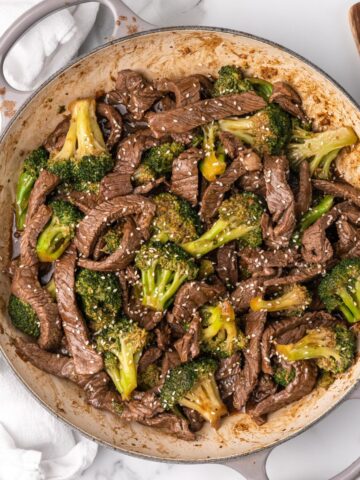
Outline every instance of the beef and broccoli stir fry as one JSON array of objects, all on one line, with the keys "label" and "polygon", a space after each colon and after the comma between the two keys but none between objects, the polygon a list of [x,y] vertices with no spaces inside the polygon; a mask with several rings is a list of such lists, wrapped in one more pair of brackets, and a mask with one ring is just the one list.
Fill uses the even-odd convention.
[{"label": "beef and broccoli stir fry", "polygon": [[7,311],[14,326],[24,334],[14,342],[21,357],[46,372],[73,381],[83,389],[88,403],[127,421],[137,421],[191,441],[206,422],[217,429],[226,415],[242,410],[261,425],[268,414],[304,397],[318,386],[329,385],[355,362],[357,325],[360,320],[360,195],[355,174],[349,184],[343,171],[347,156],[353,169],[358,138],[352,127],[344,125],[317,131],[303,109],[301,97],[289,84],[244,76],[237,66],[222,66],[216,79],[198,74],[174,80],[162,79],[152,82],[132,70],[119,71],[115,89],[98,98],[82,98],[71,103],[60,124],[43,144],[27,154],[17,183],[15,217],[21,253],[12,266],[12,287]]}]

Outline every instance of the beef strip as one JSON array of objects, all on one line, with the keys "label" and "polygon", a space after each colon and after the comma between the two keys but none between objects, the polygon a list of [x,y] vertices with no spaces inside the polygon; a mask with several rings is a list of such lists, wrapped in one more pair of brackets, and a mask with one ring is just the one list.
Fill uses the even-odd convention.
[{"label": "beef strip", "polygon": [[189,423],[189,427],[191,431],[195,433],[196,432],[200,431],[203,426],[205,422],[205,419],[195,410],[185,407],[182,408],[182,409]]},{"label": "beef strip", "polygon": [[267,316],[266,312],[261,311],[259,312],[250,312],[245,317],[245,334],[249,339],[249,343],[244,352],[244,366],[240,373],[237,374],[234,387],[233,402],[234,407],[239,410],[245,405],[250,395],[254,389],[257,383],[259,374],[261,370],[261,355],[260,346]]},{"label": "beef strip", "polygon": [[235,94],[204,100],[189,105],[164,112],[158,113],[148,113],[148,123],[155,137],[160,137],[165,133],[182,133],[215,120],[223,119],[232,115],[243,115],[260,110],[266,106],[266,102],[259,96],[252,92],[244,92],[246,93]]},{"label": "beef strip", "polygon": [[283,268],[293,266],[298,261],[300,256],[295,249],[288,248],[270,251],[260,249],[244,248],[239,251],[240,261],[241,264],[246,270],[250,274],[254,277],[261,276],[269,276],[274,274],[274,268]]},{"label": "beef strip", "polygon": [[44,144],[44,146],[50,153],[60,151],[64,144],[65,140],[70,124],[70,118],[64,118],[56,127],[52,133],[48,136]]},{"label": "beef strip", "polygon": [[356,188],[347,183],[329,181],[316,179],[312,181],[313,187],[318,190],[320,190],[326,194],[331,195],[338,198],[342,198],[350,201],[359,208],[360,206],[360,191]]},{"label": "beef strip", "polygon": [[189,429],[189,425],[186,419],[174,414],[170,413],[162,413],[151,418],[147,417],[137,421],[140,423],[147,426],[156,427],[162,430],[166,433],[172,434],[179,438],[183,440],[190,441],[194,441],[195,437],[194,433]]},{"label": "beef strip", "polygon": [[312,197],[312,191],[311,178],[310,167],[309,162],[305,160],[300,164],[299,171],[299,188],[296,200],[295,208],[297,217],[299,218],[306,213],[309,209],[311,205]]},{"label": "beef strip", "polygon": [[[272,375],[273,371],[270,362],[272,341],[281,337],[281,341],[285,341],[283,335],[300,327],[302,328],[301,333],[305,334],[306,330],[326,325],[332,325],[334,321],[334,317],[323,311],[307,313],[299,317],[290,317],[275,321],[266,328],[262,337],[261,347],[262,367],[262,372]],[[294,338],[292,333],[291,339]]]},{"label": "beef strip", "polygon": [[219,277],[224,284],[231,287],[237,284],[238,280],[238,268],[237,251],[236,242],[230,242],[217,249],[217,253],[216,271]]},{"label": "beef strip", "polygon": [[262,226],[263,235],[266,245],[275,249],[288,246],[296,224],[294,195],[287,181],[288,169],[288,160],[284,157],[273,157],[266,155],[264,162],[264,174],[266,190],[266,202],[271,215],[271,219],[268,215],[263,215]]},{"label": "beef strip", "polygon": [[143,420],[147,418],[151,418],[163,412],[164,410],[161,405],[160,400],[156,393],[151,391],[144,392],[140,392],[134,391],[133,393],[132,400],[124,404],[124,410],[122,414],[122,418],[127,421],[139,421]]},{"label": "beef strip", "polygon": [[166,352],[165,353],[163,357],[161,372],[162,379],[164,379],[168,371],[173,368],[181,364],[181,361],[177,352],[175,351],[170,350]]},{"label": "beef strip", "polygon": [[200,101],[200,82],[196,77],[192,76],[186,76],[188,77],[183,77],[177,80],[171,80],[164,78],[157,81],[155,85],[157,90],[163,93],[172,93],[175,98],[175,108],[182,107]]},{"label": "beef strip", "polygon": [[272,395],[270,395],[260,402],[251,407],[246,410],[247,413],[260,423],[264,422],[263,416],[276,411],[294,402],[299,400],[310,393],[316,385],[317,377],[317,367],[312,363],[308,361],[301,361],[299,362],[294,362],[293,366],[295,370],[295,379],[284,389]]},{"label": "beef strip", "polygon": [[160,324],[158,328],[155,329],[156,341],[157,345],[160,350],[164,351],[168,349],[171,343],[171,330],[169,325],[164,321],[164,322]]},{"label": "beef strip", "polygon": [[243,190],[247,192],[251,192],[261,196],[265,198],[266,190],[264,176],[258,172],[249,172],[240,177],[239,181],[237,182],[239,187]]},{"label": "beef strip", "polygon": [[159,186],[165,183],[166,185],[166,181],[164,176],[159,178],[151,181],[146,184],[138,186],[134,189],[133,193],[139,195],[146,195]]},{"label": "beef strip", "polygon": [[201,319],[199,315],[196,312],[191,321],[188,329],[184,335],[173,344],[177,352],[182,363],[192,360],[199,355],[200,351]]},{"label": "beef strip", "polygon": [[353,226],[347,219],[341,218],[336,222],[336,226],[339,239],[336,245],[336,251],[337,255],[341,258],[349,258],[360,257],[360,229]]},{"label": "beef strip", "polygon": [[82,192],[73,190],[66,193],[62,198],[68,201],[75,206],[82,212],[87,215],[96,205],[98,201],[98,195],[91,193]]},{"label": "beef strip", "polygon": [[148,198],[137,195],[129,195],[127,196],[117,197],[109,201],[105,201],[98,205],[79,223],[76,236],[76,246],[83,257],[89,257],[94,247],[99,236],[108,225],[123,217],[131,215],[136,215],[136,224],[143,238],[148,238],[151,221],[155,212],[155,206]]},{"label": "beef strip", "polygon": [[56,263],[54,276],[56,289],[57,304],[62,321],[62,325],[68,342],[69,349],[73,358],[76,372],[80,374],[93,374],[98,372],[103,369],[103,361],[101,355],[96,352],[90,343],[90,338],[86,323],[77,304],[75,289],[75,273],[77,258],[77,250],[72,244]]},{"label": "beef strip", "polygon": [[198,162],[203,158],[203,152],[195,148],[190,148],[179,155],[173,162],[172,167],[171,186],[170,188],[172,192],[190,202],[193,206],[197,206],[199,184],[198,186]]},{"label": "beef strip", "polygon": [[163,95],[155,89],[150,82],[149,82],[139,73],[129,69],[119,71],[116,83],[116,89],[118,101],[126,107],[128,113],[133,119],[138,120],[142,119],[145,113],[154,103],[157,100]]},{"label": "beef strip", "polygon": [[235,311],[238,312],[243,311],[248,309],[250,304],[250,300],[263,292],[263,284],[264,280],[263,276],[258,278],[251,278],[240,282],[230,296],[230,301]]},{"label": "beef strip", "polygon": [[251,406],[262,401],[271,395],[275,394],[277,390],[277,386],[273,379],[271,375],[264,374],[260,374],[258,382],[254,390],[251,395],[249,402],[247,404],[247,409],[251,404]]},{"label": "beef strip", "polygon": [[55,350],[60,344],[62,335],[60,319],[57,306],[46,289],[42,288],[38,279],[38,271],[39,263],[36,252],[36,244],[38,236],[51,217],[52,213],[51,209],[44,205],[40,205],[24,232],[21,242],[19,266],[16,268],[11,287],[11,293],[23,301],[31,306],[37,315],[40,325],[40,335],[38,342],[40,347],[47,350]]},{"label": "beef strip", "polygon": [[113,171],[102,178],[101,183],[100,181],[99,197],[98,201],[101,202],[105,200],[110,200],[113,198],[130,194],[134,190],[131,181],[131,175],[126,173],[122,173],[117,171]]},{"label": "beef strip", "polygon": [[31,219],[41,205],[45,203],[47,196],[59,185],[60,181],[59,177],[51,173],[46,170],[42,170],[38,178],[35,183],[30,195],[26,219],[27,224],[31,223]]},{"label": "beef strip", "polygon": [[260,157],[254,152],[251,150],[247,149],[242,151],[238,155],[227,168],[223,174],[218,177],[215,181],[210,183],[205,192],[202,198],[200,211],[200,215],[204,222],[208,222],[215,216],[220,205],[224,197],[225,193],[229,191],[234,183],[243,175],[248,172],[261,170],[262,166]]},{"label": "beef strip", "polygon": [[119,142],[122,134],[123,123],[121,115],[114,107],[105,103],[101,102],[97,103],[96,110],[97,114],[103,117],[107,120],[107,127],[110,131],[109,135],[106,142],[106,145],[109,151]]},{"label": "beef strip", "polygon": [[141,244],[141,235],[134,221],[130,216],[125,221],[123,228],[123,233],[120,245],[113,253],[97,261],[95,260],[79,258],[79,266],[92,270],[106,272],[123,270],[133,261],[138,250]]},{"label": "beef strip", "polygon": [[285,276],[267,279],[264,280],[263,284],[265,288],[273,286],[290,285],[294,283],[298,283],[307,282],[313,279],[319,275],[325,272],[324,266],[316,264],[298,263],[296,267],[292,268],[289,273]]},{"label": "beef strip", "polygon": [[162,356],[162,352],[159,348],[155,347],[150,347],[143,353],[139,361],[138,368],[138,372],[140,373],[144,371],[148,366],[154,363]]},{"label": "beef strip", "polygon": [[297,92],[288,84],[280,81],[273,84],[273,90],[271,95],[269,101],[273,103],[276,103],[284,110],[303,121],[308,120],[301,106],[302,102],[301,98]]},{"label": "beef strip", "polygon": [[220,360],[218,369],[216,372],[216,379],[222,399],[225,399],[231,396],[234,392],[235,386],[235,382],[241,370],[240,358],[240,353],[235,353],[230,357]]},{"label": "beef strip", "polygon": [[240,155],[241,151],[245,148],[244,145],[240,139],[231,133],[229,132],[224,131],[220,131],[219,133],[219,137],[220,141],[224,148],[226,155],[230,157],[232,159],[234,159]]}]

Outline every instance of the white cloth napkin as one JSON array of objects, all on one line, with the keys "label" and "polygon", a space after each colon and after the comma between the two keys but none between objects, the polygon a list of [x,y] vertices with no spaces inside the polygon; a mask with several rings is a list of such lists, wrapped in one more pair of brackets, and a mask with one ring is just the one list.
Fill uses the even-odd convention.
[{"label": "white cloth napkin", "polygon": [[0,480],[63,480],[78,479],[82,472],[92,464],[97,452],[97,444],[81,436],[77,442],[72,431],[48,412],[37,402],[20,382],[8,366],[5,361],[0,355]]},{"label": "white cloth napkin", "polygon": [[[76,54],[94,25],[99,7],[98,3],[93,2],[56,12],[39,22],[37,26],[30,29],[14,46],[6,58],[4,64],[4,74],[11,85],[20,90],[27,91],[37,87],[53,73],[72,59]],[[18,0],[13,0],[15,4]]]}]

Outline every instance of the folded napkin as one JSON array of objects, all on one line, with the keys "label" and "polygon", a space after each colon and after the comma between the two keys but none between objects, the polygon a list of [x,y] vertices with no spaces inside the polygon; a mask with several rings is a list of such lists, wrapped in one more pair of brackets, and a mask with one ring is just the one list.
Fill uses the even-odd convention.
[{"label": "folded napkin", "polygon": [[71,60],[76,54],[94,25],[99,7],[98,3],[93,2],[56,12],[41,21],[37,26],[30,29],[14,46],[6,58],[4,64],[4,74],[11,85],[20,90],[26,91],[35,89],[52,74]]},{"label": "folded napkin", "polygon": [[72,431],[43,408],[31,395],[21,383],[10,369],[4,359],[0,355],[0,480],[59,480],[78,479],[83,471],[91,465],[97,453],[97,444],[85,438],[78,436],[80,441],[76,441]]}]

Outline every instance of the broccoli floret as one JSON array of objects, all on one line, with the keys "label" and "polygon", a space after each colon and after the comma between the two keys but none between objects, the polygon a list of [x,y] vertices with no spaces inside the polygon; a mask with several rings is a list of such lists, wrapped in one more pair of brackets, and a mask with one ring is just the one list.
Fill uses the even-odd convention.
[{"label": "broccoli floret", "polygon": [[244,142],[251,146],[262,154],[276,155],[280,154],[289,140],[291,132],[291,123],[290,116],[277,105],[271,104],[261,111],[252,116],[241,118],[236,117],[220,120],[219,125],[221,130],[229,132],[238,137]]},{"label": "broccoli floret", "polygon": [[200,257],[233,240],[241,240],[241,246],[247,245],[254,248],[260,246],[262,242],[262,236],[260,224],[261,218],[264,210],[260,200],[255,194],[248,192],[236,194],[223,201],[219,209],[219,219],[213,224],[211,228],[207,231],[199,238],[193,241],[182,244],[183,248],[192,255],[196,257]]},{"label": "broccoli floret", "polygon": [[289,369],[280,366],[275,369],[273,377],[274,382],[280,386],[285,388],[288,385],[295,379],[295,369],[292,367]]},{"label": "broccoli floret", "polygon": [[138,374],[138,388],[143,391],[146,391],[156,387],[159,385],[161,378],[161,370],[156,364],[152,363],[145,368],[142,372]]},{"label": "broccoli floret", "polygon": [[46,168],[48,157],[48,152],[43,147],[37,148],[39,149],[34,150],[25,158],[17,184],[16,191],[16,197],[15,201],[16,205],[16,226],[19,231],[23,230],[30,196],[33,187],[42,169]]},{"label": "broccoli floret", "polygon": [[37,338],[40,336],[40,323],[38,318],[35,312],[29,304],[24,302],[14,295],[10,295],[8,306],[8,312],[12,322],[15,327],[24,333],[30,336]]},{"label": "broccoli floret", "polygon": [[76,100],[70,107],[71,113],[70,127],[66,136],[65,142],[61,150],[52,154],[48,162],[48,169],[66,182],[98,182],[114,167],[114,160],[107,150],[102,133],[96,119],[96,104],[95,99],[91,98]]},{"label": "broccoli floret", "polygon": [[283,293],[270,300],[264,299],[261,296],[252,298],[250,302],[250,306],[251,310],[256,311],[265,310],[263,311],[274,312],[286,311],[288,315],[302,314],[304,310],[308,307],[311,302],[311,296],[307,289],[303,286],[298,284],[293,284],[284,289]]},{"label": "broccoli floret", "polygon": [[53,213],[50,221],[40,235],[37,242],[36,249],[38,257],[42,262],[53,262],[61,256],[68,246],[75,235],[76,231],[76,227],[82,216],[80,211],[70,203],[63,200],[55,200],[50,203]]},{"label": "broccoli floret", "polygon": [[255,91],[267,101],[268,101],[273,91],[273,85],[269,82],[259,78],[255,77],[248,77],[247,79],[250,84],[251,84]]},{"label": "broccoli floret", "polygon": [[133,180],[136,185],[141,185],[145,184],[171,172],[174,159],[183,152],[185,148],[184,145],[178,142],[172,142],[170,143],[165,143],[159,146],[153,147],[144,152],[141,163],[134,173]]},{"label": "broccoli floret", "polygon": [[129,400],[132,392],[137,386],[137,368],[140,357],[148,339],[148,333],[143,329],[129,319],[123,317],[116,322],[110,325],[96,336],[96,346],[98,351],[104,354],[104,361],[105,369],[109,375],[123,400]]},{"label": "broccoli floret", "polygon": [[104,245],[101,250],[104,253],[109,255],[115,252],[119,247],[121,243],[123,235],[123,230],[124,222],[120,221],[114,226],[110,227],[107,231],[102,237]]},{"label": "broccoli floret", "polygon": [[199,166],[201,172],[205,179],[210,182],[215,181],[218,176],[224,173],[227,165],[226,162],[226,157],[224,148],[217,138],[218,124],[213,122],[201,128],[203,129],[203,148],[205,155]]},{"label": "broccoli floret", "polygon": [[312,225],[320,218],[329,211],[332,207],[334,203],[334,196],[326,195],[321,198],[317,204],[309,209],[302,217],[291,241],[299,246],[301,243],[301,238],[304,231]]},{"label": "broccoli floret", "polygon": [[216,361],[212,359],[204,358],[187,363],[171,369],[166,378],[160,393],[160,398],[162,405],[165,410],[173,410],[177,405],[193,409],[200,413],[213,427],[217,427],[221,417],[227,414],[227,410],[221,399],[215,379],[214,374],[218,366]]},{"label": "broccoli floret", "polygon": [[333,130],[329,130],[322,132],[314,132],[306,130],[295,124],[291,141],[288,146],[288,155],[291,165],[295,169],[299,166],[301,162],[305,160],[309,161],[311,175],[325,179],[330,179],[330,174],[331,166],[342,148],[348,146],[352,145],[359,140],[353,128],[349,127],[341,127]]},{"label": "broccoli floret", "polygon": [[198,279],[205,279],[209,277],[215,273],[215,268],[213,262],[210,260],[205,258],[200,260],[199,265]]},{"label": "broccoli floret", "polygon": [[237,326],[234,310],[228,301],[224,301],[214,306],[208,305],[202,308],[201,313],[202,320],[201,347],[204,352],[212,355],[218,358],[225,358],[229,357],[239,350],[245,348],[247,342],[244,334]]},{"label": "broccoli floret", "polygon": [[236,66],[232,65],[228,65],[220,68],[218,72],[218,77],[213,86],[212,96],[215,97],[232,94],[245,92],[254,89],[248,79],[244,79],[240,68]]},{"label": "broccoli floret", "polygon": [[178,244],[196,239],[201,232],[201,226],[199,218],[195,211],[187,201],[171,193],[159,193],[152,199],[156,205],[156,214],[153,220],[152,227],[154,236],[153,239],[162,242],[171,241]]},{"label": "broccoli floret", "polygon": [[94,332],[98,332],[107,326],[114,323],[119,317],[122,304],[119,284],[119,280],[115,273],[110,272],[106,273],[89,270],[84,268],[79,270],[76,275],[75,288],[79,301],[81,307],[89,323],[90,329]]},{"label": "broccoli floret", "polygon": [[163,311],[170,305],[176,292],[185,281],[195,279],[198,272],[198,268],[192,258],[180,247],[173,243],[169,242],[163,244],[160,242],[155,241],[144,244],[136,255],[135,264],[141,270],[142,290],[142,301],[143,305],[158,311]]},{"label": "broccoli floret", "polygon": [[324,370],[335,374],[343,372],[351,366],[356,352],[356,341],[355,336],[352,331],[348,329],[343,325],[337,323],[333,328],[321,327],[317,329],[309,330],[305,336],[296,343],[284,345],[276,344],[276,351],[288,361],[294,361],[310,359],[315,359],[318,366]]},{"label": "broccoli floret", "polygon": [[345,259],[341,261],[324,277],[319,286],[318,290],[319,296],[328,311],[332,312],[336,310],[340,311],[343,315],[345,319],[352,323],[360,321],[360,258],[353,259]]}]

